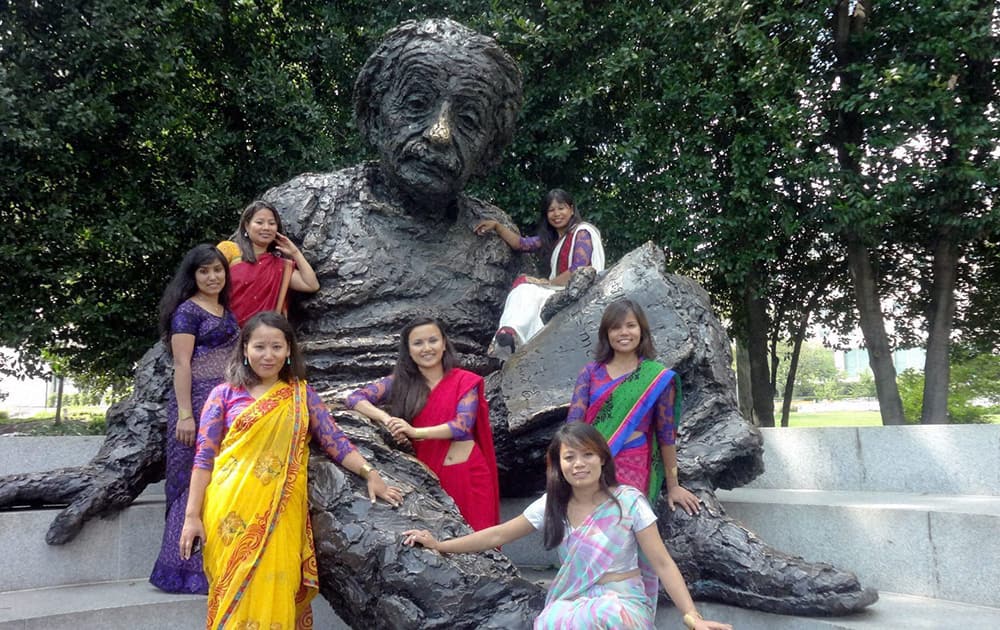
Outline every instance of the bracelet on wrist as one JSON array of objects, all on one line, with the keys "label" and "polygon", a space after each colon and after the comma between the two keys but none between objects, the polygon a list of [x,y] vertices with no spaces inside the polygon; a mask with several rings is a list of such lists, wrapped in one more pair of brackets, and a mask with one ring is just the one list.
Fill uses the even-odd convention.
[{"label": "bracelet on wrist", "polygon": [[672,466],[667,472],[667,476],[673,479],[677,479],[678,477],[678,467],[676,466]]},{"label": "bracelet on wrist", "polygon": [[374,468],[371,464],[366,462],[361,467],[358,472],[359,476],[366,480],[368,479],[370,474],[374,469]]},{"label": "bracelet on wrist", "polygon": [[696,609],[684,614],[682,620],[686,627],[691,630],[695,627],[697,620],[703,620],[703,618]]},{"label": "bracelet on wrist", "polygon": [[429,430],[428,428],[414,428],[414,439],[422,440],[428,438]]}]

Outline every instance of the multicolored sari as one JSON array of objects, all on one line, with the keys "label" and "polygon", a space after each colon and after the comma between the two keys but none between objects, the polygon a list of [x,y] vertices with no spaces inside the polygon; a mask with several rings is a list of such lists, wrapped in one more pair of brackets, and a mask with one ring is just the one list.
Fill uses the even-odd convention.
[{"label": "multicolored sari", "polygon": [[655,503],[663,484],[665,473],[655,428],[650,424],[649,430],[639,439],[632,438],[645,416],[650,413],[660,396],[670,387],[674,385],[674,418],[679,420],[681,409],[681,391],[679,377],[676,373],[655,361],[643,360],[632,373],[621,379],[615,379],[590,394],[592,402],[587,409],[585,421],[595,427],[607,440],[619,475],[619,481],[633,483],[644,490],[650,502]]},{"label": "multicolored sari", "polygon": [[597,583],[608,571],[620,550],[629,537],[634,537],[634,509],[636,501],[643,500],[640,492],[630,486],[620,485],[612,490],[617,502],[610,499],[601,505],[577,529],[567,528],[566,534],[558,549],[561,567],[549,588],[545,607],[534,623],[534,630],[575,630],[579,628],[600,628],[628,630],[653,628],[659,585],[655,574],[640,553],[639,560],[640,576],[601,585]]},{"label": "multicolored sari", "polygon": [[424,407],[412,420],[412,426],[419,428],[438,425],[454,419],[459,401],[469,390],[479,385],[478,407],[473,432],[474,448],[465,462],[445,466],[445,458],[453,441],[445,439],[426,439],[413,442],[415,453],[439,478],[443,489],[452,497],[463,516],[473,529],[478,531],[499,523],[499,503],[498,476],[488,408],[483,392],[481,376],[459,368],[452,368],[431,391]]},{"label": "multicolored sari", "polygon": [[206,493],[203,520],[206,531],[204,566],[209,582],[207,628],[254,628],[280,630],[312,628],[311,600],[318,592],[318,574],[307,500],[307,477],[309,425],[305,382],[291,385],[280,381],[235,418],[222,443]]}]

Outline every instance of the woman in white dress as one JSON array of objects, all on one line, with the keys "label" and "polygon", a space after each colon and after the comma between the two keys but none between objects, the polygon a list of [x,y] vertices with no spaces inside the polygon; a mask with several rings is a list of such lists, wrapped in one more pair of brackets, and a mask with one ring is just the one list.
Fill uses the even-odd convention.
[{"label": "woman in white dress", "polygon": [[521,275],[515,280],[512,290],[508,295],[491,350],[493,354],[506,358],[517,347],[529,340],[542,329],[541,310],[548,298],[567,284],[574,270],[591,266],[598,272],[603,271],[605,262],[600,232],[591,224],[583,222],[569,193],[561,189],[553,189],[547,193],[540,206],[540,217],[537,236],[524,237],[494,220],[481,221],[474,229],[479,236],[495,231],[514,251],[539,252],[549,260],[549,275],[547,279]]}]

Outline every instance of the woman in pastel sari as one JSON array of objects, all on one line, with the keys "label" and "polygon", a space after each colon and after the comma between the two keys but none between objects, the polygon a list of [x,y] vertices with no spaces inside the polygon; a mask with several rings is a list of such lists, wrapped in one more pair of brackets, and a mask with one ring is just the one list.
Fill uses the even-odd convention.
[{"label": "woman in pastel sari", "polygon": [[198,426],[196,421],[211,390],[223,381],[226,364],[239,335],[236,318],[229,308],[229,272],[225,258],[213,245],[201,244],[190,250],[185,256],[160,302],[160,324],[161,338],[171,354],[174,372],[167,417],[165,495],[166,511],[161,548],[150,576],[150,583],[167,592],[205,594],[208,588],[202,568],[202,557],[199,552],[186,559],[180,557],[178,547],[188,496]]},{"label": "woman in pastel sari", "polygon": [[401,499],[400,489],[387,486],[376,471],[360,454],[341,431],[314,390],[304,382],[304,366],[290,326],[282,315],[271,311],[256,314],[246,324],[227,368],[227,381],[213,389],[202,414],[184,524],[179,542],[180,554],[186,559],[203,546],[204,570],[209,582],[207,628],[312,628],[311,600],[318,591],[317,565],[307,502],[307,471],[310,435],[336,463],[367,480],[368,495],[373,504],[377,496],[396,506]]},{"label": "woman in pastel sari", "polygon": [[546,548],[558,548],[561,566],[549,589],[544,608],[534,624],[535,630],[597,628],[621,630],[648,630],[653,629],[660,581],[683,618],[686,627],[696,630],[732,630],[730,625],[702,619],[691,598],[683,578],[658,535],[655,514],[641,491],[616,482],[614,460],[603,437],[590,425],[579,423],[560,426],[546,452],[547,475],[546,492],[520,515],[500,525],[458,538],[438,542],[427,530],[404,531],[404,545],[418,544],[442,553],[470,553],[500,546],[542,529]]},{"label": "woman in pastel sari", "polygon": [[601,319],[594,362],[588,363],[578,375],[566,422],[582,421],[595,426],[608,442],[615,461],[619,482],[639,488],[654,505],[665,482],[670,510],[679,505],[691,515],[699,511],[698,497],[679,485],[675,442],[676,427],[681,411],[681,389],[678,375],[652,359],[656,354],[647,319],[641,307],[631,299],[618,299],[607,306]]},{"label": "woman in pastel sari", "polygon": [[251,203],[243,211],[238,228],[228,241],[220,242],[218,247],[229,260],[232,279],[232,308],[241,327],[256,313],[271,310],[286,314],[289,290],[312,294],[319,290],[319,282],[313,269],[299,249],[286,235],[278,212],[271,204],[259,200]]},{"label": "woman in pastel sari", "polygon": [[498,479],[492,435],[482,377],[458,367],[455,351],[439,323],[431,318],[417,318],[405,326],[400,334],[399,353],[393,373],[354,392],[346,399],[346,406],[384,425],[398,441],[411,441],[417,457],[437,475],[444,490],[452,497],[465,520],[475,531],[499,523],[499,502]]},{"label": "woman in pastel sari", "polygon": [[563,189],[552,189],[541,201],[537,237],[524,237],[494,220],[483,220],[473,228],[479,236],[494,231],[514,250],[529,252],[539,251],[545,260],[549,260],[549,277],[545,279],[522,275],[516,279],[505,303],[490,353],[505,358],[519,346],[534,337],[542,328],[541,311],[547,299],[569,282],[573,271],[585,267],[592,267],[599,272],[604,270],[604,251],[600,234],[595,226],[582,221],[571,195]]}]

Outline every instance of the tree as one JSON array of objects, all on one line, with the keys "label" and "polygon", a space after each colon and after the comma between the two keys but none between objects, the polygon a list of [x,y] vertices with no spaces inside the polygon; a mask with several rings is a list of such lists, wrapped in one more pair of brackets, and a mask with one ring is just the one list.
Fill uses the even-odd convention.
[{"label": "tree", "polygon": [[[107,0],[34,3],[0,1],[0,128],[0,216],[8,232],[0,247],[0,265],[13,270],[0,300],[0,343],[20,349],[21,364],[7,366],[8,371],[37,374],[45,348],[64,356],[69,372],[125,377],[138,356],[155,338],[155,306],[161,290],[184,251],[199,241],[219,241],[231,231],[239,209],[268,186],[298,172],[329,166],[361,144],[351,140],[349,100],[330,96],[349,92],[353,75],[345,84],[323,56],[334,52],[338,32],[316,39],[319,24],[295,20],[278,2],[206,3]],[[308,6],[288,4],[311,15]]]},{"label": "tree", "polygon": [[[1000,167],[996,150],[1000,119],[995,104],[1000,93],[996,61],[999,51],[994,3],[967,1],[949,3],[946,8],[930,1],[905,5],[839,2],[834,28],[835,69],[838,82],[833,139],[840,160],[843,200],[838,218],[848,251],[864,332],[885,423],[902,422],[902,407],[898,402],[889,344],[880,309],[886,286],[925,288],[919,293],[899,289],[892,295],[903,313],[924,319],[927,353],[922,422],[946,422],[949,372],[949,354],[960,274],[971,270],[961,257],[1000,229],[996,204]],[[907,253],[900,266],[900,249]]]}]

